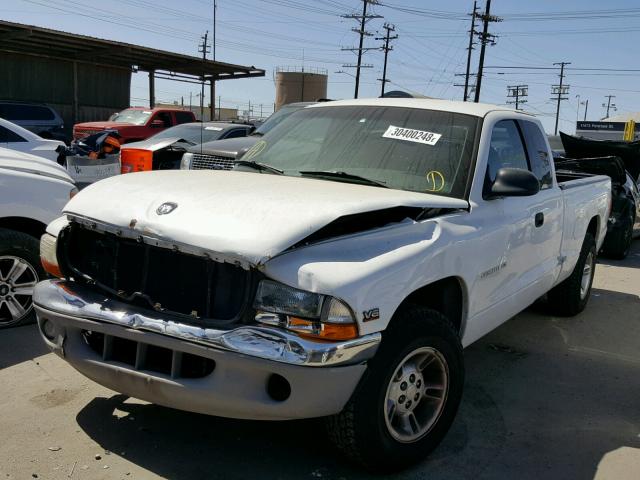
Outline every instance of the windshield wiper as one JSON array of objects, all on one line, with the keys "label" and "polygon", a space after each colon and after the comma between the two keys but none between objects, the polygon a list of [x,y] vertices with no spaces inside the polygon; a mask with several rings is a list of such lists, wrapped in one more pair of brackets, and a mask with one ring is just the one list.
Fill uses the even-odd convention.
[{"label": "windshield wiper", "polygon": [[282,175],[284,171],[266,164],[251,161],[243,160],[236,160],[234,166],[247,166],[251,168],[261,171],[266,171],[277,174]]},{"label": "windshield wiper", "polygon": [[357,175],[348,173],[343,171],[301,171],[299,172],[301,176],[319,177],[334,178],[338,179],[353,180],[358,183],[385,188],[390,188],[382,182],[371,179]]}]

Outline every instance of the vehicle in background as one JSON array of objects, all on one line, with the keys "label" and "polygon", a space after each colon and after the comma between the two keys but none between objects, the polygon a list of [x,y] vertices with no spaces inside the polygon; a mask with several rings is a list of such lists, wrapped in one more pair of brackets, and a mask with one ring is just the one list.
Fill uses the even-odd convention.
[{"label": "vehicle in background", "polygon": [[143,140],[163,130],[179,124],[188,123],[196,121],[195,115],[189,111],[179,109],[132,107],[111,116],[109,121],[86,122],[73,125],[73,139],[76,140],[88,135],[98,133],[104,130],[116,130],[120,136],[123,143],[133,142]]},{"label": "vehicle in background", "polygon": [[48,159],[57,162],[58,154],[55,150],[60,146],[65,146],[64,142],[59,140],[45,139],[26,129],[18,125],[4,119],[0,118],[0,147],[27,153]]},{"label": "vehicle in background", "polygon": [[612,258],[623,259],[628,255],[634,237],[640,236],[640,195],[637,184],[626,169],[622,160],[618,157],[604,157],[573,159],[557,157],[553,159],[556,166],[556,171],[579,178],[582,173],[605,175],[610,176],[612,183],[612,206],[607,226],[607,233],[602,248],[602,253]]},{"label": "vehicle in background", "polygon": [[246,138],[255,128],[251,125],[247,124],[223,122],[194,122],[175,126],[162,131],[145,140],[126,144],[122,147],[120,155],[122,173],[127,173],[139,171],[174,169],[178,169],[183,155],[186,149],[202,143],[226,139]]},{"label": "vehicle in background", "polygon": [[28,130],[46,139],[53,139],[55,140],[68,141],[64,132],[64,122],[60,115],[52,108],[44,104],[39,104],[22,102],[0,101],[0,118],[7,120]]},{"label": "vehicle in background", "polygon": [[588,305],[598,250],[604,238],[611,196],[610,178],[603,176],[570,177],[557,174],[540,121],[531,115],[493,105],[420,99],[361,99],[314,105],[289,115],[238,161],[232,171],[159,171],[108,178],[79,193],[43,237],[42,261],[61,277],[37,285],[35,299],[41,336],[48,347],[83,374],[110,389],[168,407],[232,418],[280,420],[325,417],[331,440],[350,457],[371,470],[388,471],[419,461],[440,443],[455,418],[464,385],[463,349],[547,294],[549,307],[558,315],[576,315]]},{"label": "vehicle in background", "polygon": [[298,102],[285,105],[272,115],[254,131],[246,137],[238,138],[221,139],[203,143],[197,146],[187,148],[187,152],[183,155],[180,169],[219,169],[228,170],[232,168],[236,158],[254,145],[266,134],[291,114],[308,106],[313,105],[318,102]]},{"label": "vehicle in background", "polygon": [[40,157],[0,147],[0,328],[24,324],[34,319],[32,295],[35,284],[47,277],[39,259],[40,239],[48,223],[60,216],[63,207],[76,190],[72,181],[65,169],[53,161]]}]

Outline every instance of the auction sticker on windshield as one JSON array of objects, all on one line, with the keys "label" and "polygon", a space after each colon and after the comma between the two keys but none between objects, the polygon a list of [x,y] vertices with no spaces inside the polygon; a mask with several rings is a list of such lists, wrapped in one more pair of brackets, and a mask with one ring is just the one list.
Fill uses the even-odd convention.
[{"label": "auction sticker on windshield", "polygon": [[442,135],[440,134],[419,130],[404,128],[390,125],[383,135],[384,138],[390,138],[397,139],[430,145],[435,145],[441,137]]}]

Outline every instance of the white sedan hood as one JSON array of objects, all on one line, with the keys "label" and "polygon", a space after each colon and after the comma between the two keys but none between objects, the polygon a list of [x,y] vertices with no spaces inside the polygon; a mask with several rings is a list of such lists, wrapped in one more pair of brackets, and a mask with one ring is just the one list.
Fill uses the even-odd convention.
[{"label": "white sedan hood", "polygon": [[[323,180],[234,171],[154,171],[128,174],[103,180],[88,187],[72,199],[65,208],[65,213],[90,219],[126,230],[132,228],[142,234],[203,249],[246,265],[258,265],[277,255],[341,216],[398,207],[467,208],[467,201],[433,195]],[[158,206],[168,202],[176,203],[177,207],[168,214],[157,214]]]},{"label": "white sedan hood", "polygon": [[65,169],[54,161],[39,156],[4,148],[0,148],[0,169],[6,169],[50,177],[73,183],[73,181]]}]

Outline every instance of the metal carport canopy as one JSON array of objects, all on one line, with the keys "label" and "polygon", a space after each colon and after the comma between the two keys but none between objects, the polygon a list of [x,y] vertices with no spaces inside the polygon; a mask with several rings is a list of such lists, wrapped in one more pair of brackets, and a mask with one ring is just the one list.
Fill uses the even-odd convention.
[{"label": "metal carport canopy", "polygon": [[0,21],[0,51],[36,55],[68,61],[84,62],[160,73],[166,76],[194,80],[218,80],[264,76],[266,71],[250,66],[244,66],[208,60],[192,56],[175,53],[119,42],[11,22]]}]

